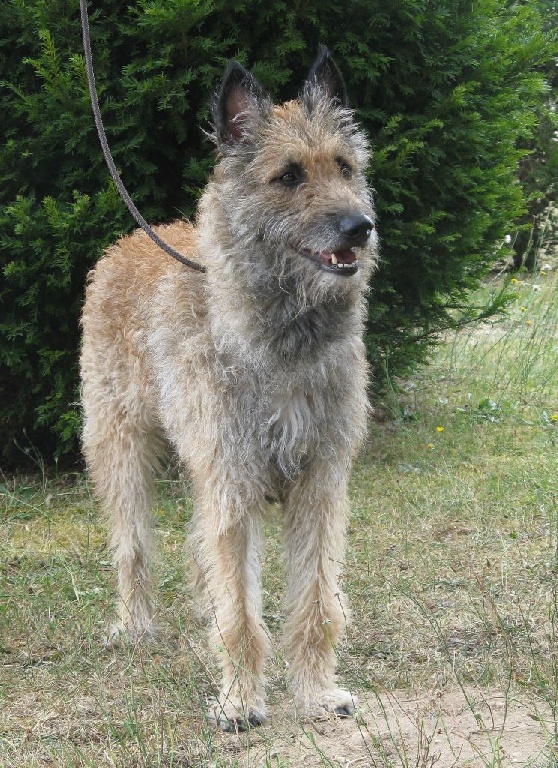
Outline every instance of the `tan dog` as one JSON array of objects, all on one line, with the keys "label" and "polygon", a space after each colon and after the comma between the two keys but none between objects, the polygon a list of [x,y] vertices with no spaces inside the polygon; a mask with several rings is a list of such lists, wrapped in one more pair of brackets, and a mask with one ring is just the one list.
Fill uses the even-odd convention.
[{"label": "tan dog", "polygon": [[225,731],[262,723],[266,718],[263,669],[269,640],[261,615],[259,558],[262,546],[262,520],[274,501],[281,505],[288,579],[284,644],[289,682],[300,714],[315,717],[325,710],[347,715],[354,711],[354,697],[336,684],[334,646],[343,629],[346,613],[338,581],[343,560],[350,465],[365,432],[367,371],[362,335],[366,284],[375,262],[376,244],[372,203],[364,174],[369,149],[347,106],[344,83],[326,48],[321,50],[298,99],[274,107],[254,78],[236,62],[229,65],[212,108],[219,162],[201,200],[196,226],[180,221],[157,230],[177,250],[208,267],[206,275],[191,271],[168,258],[140,231],[117,242],[91,273],[83,315],[82,377],[85,418],[83,445],[96,491],[111,522],[114,558],[118,568],[122,626],[135,641],[153,630],[151,504],[154,472],[169,443],[190,474],[194,496],[192,543],[196,582],[213,618],[211,640],[222,670],[222,688],[209,716]]}]

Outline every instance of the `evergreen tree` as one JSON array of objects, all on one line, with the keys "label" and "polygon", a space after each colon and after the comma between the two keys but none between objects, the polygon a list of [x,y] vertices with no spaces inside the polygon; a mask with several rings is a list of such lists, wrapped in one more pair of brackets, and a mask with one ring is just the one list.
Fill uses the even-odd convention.
[{"label": "evergreen tree", "polygon": [[[260,4],[247,0],[136,0],[130,4],[100,0],[90,12],[97,88],[111,148],[126,185],[145,218],[154,222],[191,214],[212,165],[212,148],[202,130],[208,127],[208,101],[228,59],[235,58],[252,70],[278,100],[294,96],[321,41],[330,48],[346,79],[351,100],[372,140],[371,179],[376,192],[383,263],[372,284],[367,339],[370,358],[376,370],[402,375],[423,360],[437,332],[459,321],[458,309],[486,271],[524,205],[517,169],[534,130],[544,88],[542,69],[552,56],[552,47],[533,4],[502,3],[495,0],[397,0],[356,0]],[[135,226],[108,177],[91,114],[81,43],[78,0],[5,0],[0,6],[0,128],[5,140],[0,147],[0,443],[4,456],[17,461],[18,445],[34,444],[48,462],[58,451],[77,461],[79,316],[86,274],[110,241]]]}]

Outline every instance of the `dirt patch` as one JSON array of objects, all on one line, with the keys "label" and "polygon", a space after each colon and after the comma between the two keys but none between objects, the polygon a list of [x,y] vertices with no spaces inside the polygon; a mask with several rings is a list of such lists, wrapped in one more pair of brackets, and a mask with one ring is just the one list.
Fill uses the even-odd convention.
[{"label": "dirt patch", "polygon": [[267,768],[271,766],[350,768],[381,768],[393,766],[411,766],[415,768],[479,768],[483,766],[550,766],[550,713],[516,699],[508,692],[464,691],[457,689],[433,694],[410,695],[404,692],[368,696],[362,700],[357,719],[333,719],[299,725],[284,708],[272,707],[271,724],[257,731],[232,737],[221,737],[221,753],[235,753],[237,764],[243,768]]}]

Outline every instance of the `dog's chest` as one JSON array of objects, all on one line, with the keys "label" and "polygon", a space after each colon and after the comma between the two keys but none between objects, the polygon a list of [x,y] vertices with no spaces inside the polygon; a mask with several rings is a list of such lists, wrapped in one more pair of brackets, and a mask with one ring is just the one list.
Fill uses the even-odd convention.
[{"label": "dog's chest", "polygon": [[332,437],[330,420],[327,418],[332,409],[331,394],[326,384],[320,381],[304,385],[294,383],[287,378],[278,386],[264,387],[260,398],[257,418],[260,447],[269,454],[269,459],[281,473],[288,477],[298,474],[317,453],[327,453],[331,448]]},{"label": "dog's chest", "polygon": [[315,411],[312,397],[305,392],[292,392],[276,393],[269,398],[267,405],[260,417],[259,433],[261,447],[269,454],[270,460],[284,476],[289,477],[298,473],[314,453],[319,443],[323,427]]}]

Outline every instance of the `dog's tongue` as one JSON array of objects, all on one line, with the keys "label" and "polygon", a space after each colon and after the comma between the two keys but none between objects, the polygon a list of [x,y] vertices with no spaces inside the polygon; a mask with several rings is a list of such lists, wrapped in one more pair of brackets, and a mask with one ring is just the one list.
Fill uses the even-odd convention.
[{"label": "dog's tongue", "polygon": [[334,253],[339,263],[343,263],[350,264],[354,263],[357,259],[356,253],[350,249],[344,249],[334,252]]},{"label": "dog's tongue", "polygon": [[330,252],[324,251],[320,253],[320,257],[323,263],[327,265],[344,264],[352,264],[357,260],[356,253],[350,249],[341,249],[332,253]]}]

